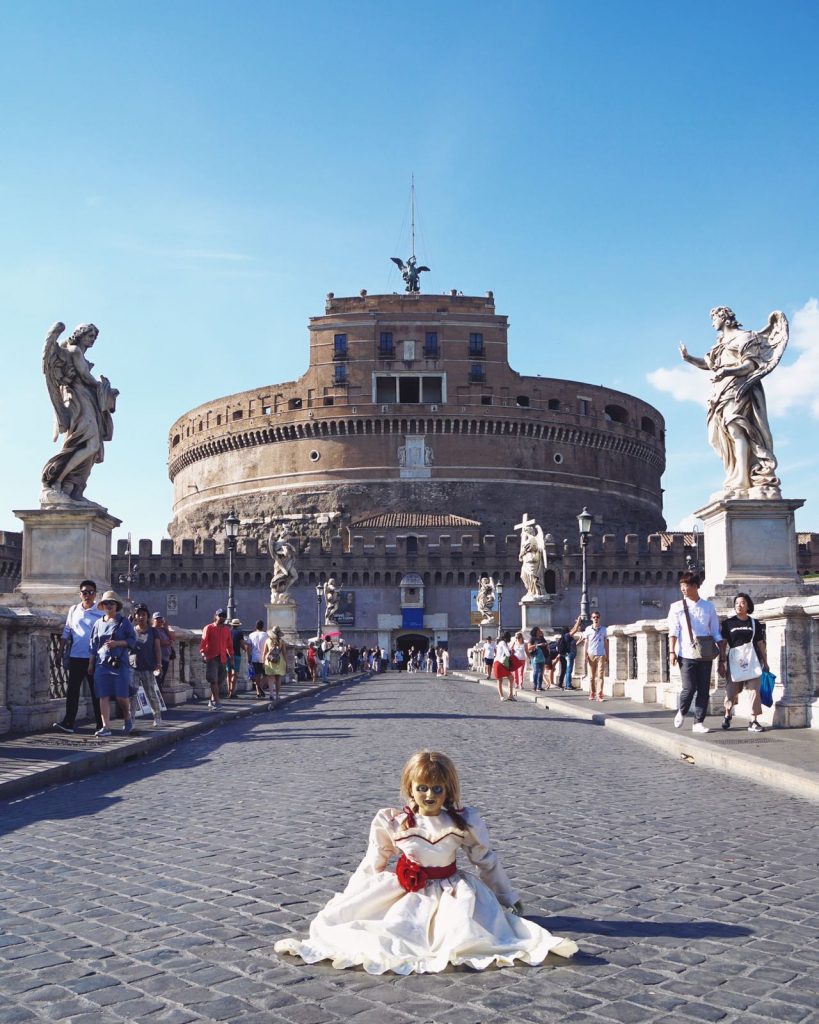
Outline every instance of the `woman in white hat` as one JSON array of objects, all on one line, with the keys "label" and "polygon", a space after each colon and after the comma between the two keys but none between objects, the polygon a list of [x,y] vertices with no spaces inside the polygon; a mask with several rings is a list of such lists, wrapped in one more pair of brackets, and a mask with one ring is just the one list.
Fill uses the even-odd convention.
[{"label": "woman in white hat", "polygon": [[126,617],[122,615],[123,602],[113,590],[104,593],[97,606],[105,615],[94,624],[90,645],[89,674],[93,673],[95,691],[100,701],[100,713],[103,725],[94,735],[101,737],[107,737],[112,735],[109,725],[109,702],[112,697],[116,699],[124,718],[123,734],[129,734],[134,728],[129,697],[131,674],[129,654],[137,648],[137,639],[133,627]]}]

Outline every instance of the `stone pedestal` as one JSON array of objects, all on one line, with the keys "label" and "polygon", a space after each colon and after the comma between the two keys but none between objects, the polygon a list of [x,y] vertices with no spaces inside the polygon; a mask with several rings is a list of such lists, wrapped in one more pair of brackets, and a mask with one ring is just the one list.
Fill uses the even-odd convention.
[{"label": "stone pedestal", "polygon": [[553,599],[551,595],[545,595],[541,597],[529,597],[522,599],[519,603],[521,610],[521,628],[526,637],[533,627],[538,626],[546,633],[553,629],[552,614],[552,605]]},{"label": "stone pedestal", "polygon": [[23,522],[23,533],[21,581],[16,591],[27,604],[65,613],[69,606],[77,601],[78,587],[82,579],[93,579],[101,593],[111,585],[111,531],[122,523],[100,506],[48,507],[31,510],[17,510],[13,513]]},{"label": "stone pedestal", "polygon": [[797,547],[794,512],[804,504],[804,499],[727,499],[717,498],[694,514],[704,522],[705,559],[706,577],[700,594],[713,600],[721,612],[730,609],[737,590],[749,591],[756,604],[766,599],[798,594],[804,590],[797,568]]},{"label": "stone pedestal", "polygon": [[294,645],[299,643],[296,618],[296,603],[289,599],[266,604],[267,624],[268,633],[277,627],[281,629],[283,639],[287,645],[287,672],[286,679],[294,679]]}]

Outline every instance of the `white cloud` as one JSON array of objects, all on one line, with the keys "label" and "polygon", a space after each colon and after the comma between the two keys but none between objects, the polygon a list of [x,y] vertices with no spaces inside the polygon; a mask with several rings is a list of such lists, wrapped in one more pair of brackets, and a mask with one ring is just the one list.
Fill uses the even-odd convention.
[{"label": "white cloud", "polygon": [[708,376],[705,372],[688,364],[684,364],[671,369],[661,368],[647,374],[647,379],[656,389],[669,393],[679,401],[691,401],[705,407],[710,389]]},{"label": "white cloud", "polygon": [[671,532],[690,532],[702,530],[702,521],[692,514],[689,514],[674,525],[669,528]]},{"label": "white cloud", "polygon": [[[765,380],[764,385],[770,416],[781,416],[790,412],[809,411],[813,417],[819,418],[819,394],[815,383],[819,380],[819,300],[812,298],[793,314],[790,331],[789,346],[784,359],[795,349],[800,353],[794,361],[785,365],[781,363]],[[669,393],[679,401],[690,401],[705,407],[710,389],[708,373],[686,364],[669,369],[660,368],[647,374],[647,381],[660,391]]]},{"label": "white cloud", "polygon": [[791,411],[808,409],[813,417],[819,418],[819,397],[816,384],[819,379],[819,301],[812,297],[806,304],[794,313],[791,324],[789,348],[798,350],[799,354],[794,362],[787,365],[780,365],[764,382],[769,411],[773,415],[783,415]]}]

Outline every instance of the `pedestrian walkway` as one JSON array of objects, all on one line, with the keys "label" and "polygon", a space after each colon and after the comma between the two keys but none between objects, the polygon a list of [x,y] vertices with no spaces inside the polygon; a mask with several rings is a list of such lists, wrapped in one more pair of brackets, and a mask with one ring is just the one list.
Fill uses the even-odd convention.
[{"label": "pedestrian walkway", "polygon": [[280,700],[273,707],[268,700],[257,700],[252,691],[238,696],[236,700],[224,700],[220,710],[209,710],[205,699],[170,708],[163,715],[162,725],[154,729],[150,718],[135,720],[135,730],[126,737],[121,734],[121,722],[114,722],[113,735],[108,738],[95,738],[93,721],[79,724],[74,734],[65,734],[53,729],[41,733],[25,734],[8,734],[0,738],[0,799],[18,797],[48,786],[84,777],[174,745],[181,740],[243,717],[263,713],[319,693],[328,688],[359,680],[365,676],[359,674],[335,677],[327,683],[288,683],[283,686]]},{"label": "pedestrian walkway", "polygon": [[[656,704],[642,704],[623,698],[606,698],[602,703],[589,701],[587,693],[579,690],[568,692],[553,687],[537,694],[530,688],[517,691],[519,701],[532,703],[553,713],[584,719],[620,732],[630,738],[663,750],[691,765],[706,766],[740,776],[748,780],[819,802],[819,729],[768,729],[762,734],[750,734],[740,718],[727,732],[721,729],[722,717],[710,716],[705,723],[712,729],[708,735],[692,736],[691,729],[694,719],[692,714],[679,730],[673,726],[674,713]],[[471,672],[460,672],[459,676],[495,690],[497,683]]]}]

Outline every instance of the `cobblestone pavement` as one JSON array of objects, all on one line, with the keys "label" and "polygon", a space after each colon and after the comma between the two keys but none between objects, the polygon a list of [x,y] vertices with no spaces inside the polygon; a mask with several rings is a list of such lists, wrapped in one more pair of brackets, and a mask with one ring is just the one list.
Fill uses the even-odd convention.
[{"label": "cobblestone pavement", "polygon": [[[523,703],[500,703],[491,691],[463,681],[389,674],[206,733],[163,754],[0,806],[0,1022],[47,1021],[106,1024],[130,1021],[182,1024],[191,1021],[281,1024],[440,1022],[448,1024],[658,1022],[815,1022],[819,997],[819,905],[815,805],[703,768],[696,769],[585,721],[554,716]],[[304,933],[309,917],[343,884],[363,853],[370,818],[377,808],[396,802],[399,770],[409,753],[424,745],[450,752],[461,770],[465,801],[482,809],[511,878],[522,891],[527,915],[581,944],[577,959],[482,972],[456,968],[435,976],[379,977],[274,957],[271,943],[284,933]]]}]

